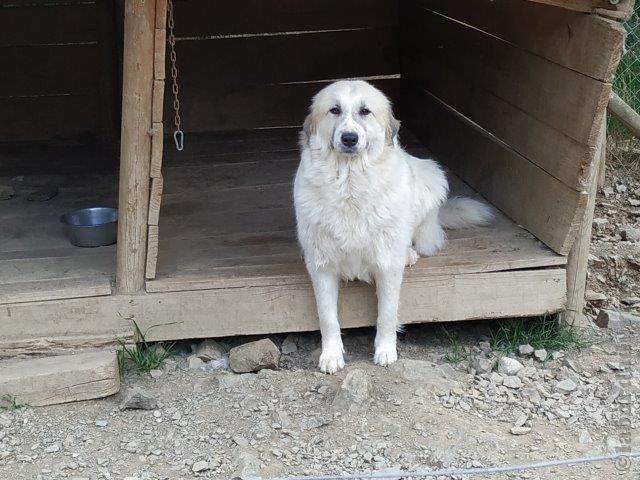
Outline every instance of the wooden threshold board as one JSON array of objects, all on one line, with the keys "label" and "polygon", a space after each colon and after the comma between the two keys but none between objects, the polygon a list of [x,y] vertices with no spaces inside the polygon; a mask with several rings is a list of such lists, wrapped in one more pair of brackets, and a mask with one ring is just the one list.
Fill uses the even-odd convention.
[{"label": "wooden threshold board", "polygon": [[[270,131],[238,132],[230,139],[230,133],[196,138],[190,147],[192,152],[197,152],[197,161],[181,161],[177,155],[168,157],[164,171],[165,190],[159,224],[160,238],[156,279],[146,281],[146,292],[152,293],[262,286],[310,285],[295,236],[295,219],[292,202],[292,184],[298,160],[295,130]],[[447,276],[563,266],[567,258],[554,253],[525,230],[498,212],[492,226],[448,231],[449,240],[445,249],[435,256],[421,259],[406,271],[406,282],[418,282],[434,276]],[[449,173],[452,195],[479,196],[453,174]],[[401,132],[401,136],[409,151],[419,156],[429,155],[410,132]],[[243,156],[243,152],[252,153],[256,151],[254,146],[261,146],[260,158]]]}]

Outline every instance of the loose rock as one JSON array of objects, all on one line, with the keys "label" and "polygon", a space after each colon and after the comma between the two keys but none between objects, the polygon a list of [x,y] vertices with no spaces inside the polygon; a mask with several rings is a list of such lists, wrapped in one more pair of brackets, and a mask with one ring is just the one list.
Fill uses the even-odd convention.
[{"label": "loose rock", "polygon": [[635,228],[627,225],[620,228],[620,234],[623,240],[632,242],[636,242],[640,241],[640,228]]},{"label": "loose rock", "polygon": [[214,340],[210,339],[206,339],[197,345],[195,355],[199,358],[204,362],[208,362],[213,360],[217,360],[223,357],[224,353],[224,349],[221,347],[219,343]]},{"label": "loose rock", "polygon": [[192,470],[195,474],[196,473],[202,472],[210,469],[208,462],[204,461],[197,461],[199,462],[195,462],[192,466]]},{"label": "loose rock", "polygon": [[121,410],[133,409],[148,410],[155,410],[158,406],[156,398],[140,387],[134,387],[126,393],[125,399],[120,406]]},{"label": "loose rock", "polygon": [[506,357],[501,357],[498,363],[498,372],[509,376],[516,375],[524,366],[517,360],[504,356]]},{"label": "loose rock", "polygon": [[250,342],[240,346],[232,348],[229,353],[229,361],[231,369],[237,373],[245,373],[258,371],[264,369],[279,369],[280,352],[275,344],[269,339],[263,339],[255,342]]},{"label": "loose rock", "polygon": [[478,374],[482,374],[489,373],[494,369],[498,361],[494,358],[487,359],[482,357],[475,357],[472,363],[472,366]]},{"label": "loose rock", "polygon": [[546,349],[539,349],[534,351],[534,356],[538,361],[543,362],[547,359],[548,355]]},{"label": "loose rock", "polygon": [[511,434],[516,435],[524,435],[531,432],[531,427],[517,426],[516,427],[512,427],[510,430]]},{"label": "loose rock", "polygon": [[529,356],[534,353],[534,348],[530,345],[528,344],[524,344],[526,345],[520,345],[518,348],[518,352],[520,356]]},{"label": "loose rock", "polygon": [[204,362],[199,357],[195,355],[192,355],[187,358],[188,363],[188,368],[193,370],[198,369],[204,365]]},{"label": "loose rock", "polygon": [[290,354],[295,352],[298,350],[297,343],[297,338],[293,335],[287,335],[283,341],[281,346],[281,350],[282,354]]},{"label": "loose rock", "polygon": [[503,385],[506,387],[513,389],[517,389],[522,387],[522,382],[520,378],[516,376],[506,376],[503,381]]},{"label": "loose rock", "polygon": [[566,394],[573,392],[577,387],[577,386],[573,380],[567,378],[557,383],[555,387],[556,391]]},{"label": "loose rock", "polygon": [[367,404],[370,397],[371,389],[371,385],[369,377],[363,370],[356,369],[350,371],[346,376],[334,398],[333,405],[342,410],[354,411],[359,409]]}]

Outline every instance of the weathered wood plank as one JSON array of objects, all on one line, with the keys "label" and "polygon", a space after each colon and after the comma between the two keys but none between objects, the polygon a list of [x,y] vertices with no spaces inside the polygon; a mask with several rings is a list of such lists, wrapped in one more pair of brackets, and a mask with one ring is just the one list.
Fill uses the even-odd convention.
[{"label": "weathered wood plank", "polygon": [[158,29],[165,28],[167,23],[167,0],[156,0],[156,9],[155,28]]},{"label": "weathered wood plank", "polygon": [[[306,284],[233,289],[224,289],[174,293],[161,293],[132,296],[120,295],[82,299],[17,304],[0,310],[0,329],[4,332],[0,343],[16,345],[37,339],[65,336],[74,337],[112,333],[115,337],[131,330],[129,318],[134,318],[143,331],[154,325],[147,333],[149,341],[314,330],[318,328],[313,290],[307,280]],[[564,268],[429,277],[404,282],[401,299],[400,322],[407,323],[537,315],[564,309],[566,296],[566,276]],[[340,322],[345,328],[374,325],[376,317],[376,302],[373,287],[351,282],[340,291]]]},{"label": "weathered wood plank", "polygon": [[0,141],[5,142],[48,140],[55,137],[71,137],[88,133],[96,133],[98,129],[98,99],[96,95],[61,95],[59,96],[0,98],[0,110],[6,118],[12,118],[11,122],[4,122],[0,130]]},{"label": "weathered wood plank", "polygon": [[[598,178],[599,168],[594,168],[590,180],[588,191],[589,196],[588,201],[576,240],[568,256],[567,271],[567,310],[565,319],[571,324],[586,326],[584,314],[586,282],[591,239],[592,225],[598,185]],[[603,165],[606,155],[606,121],[603,121],[601,126],[600,143],[596,156],[596,167]]]},{"label": "weathered wood plank", "polygon": [[427,92],[415,89],[412,95],[413,103],[406,108],[411,110],[406,120],[439,160],[453,170],[461,178],[517,223],[523,226],[551,248],[561,254],[568,254],[578,229],[586,206],[587,195],[565,185],[529,161]]},{"label": "weathered wood plank", "polygon": [[148,229],[147,244],[147,254],[145,272],[145,279],[151,279],[155,278],[158,255],[159,231],[159,227],[156,225],[149,225]]},{"label": "weathered wood plank", "polygon": [[[183,118],[190,120],[182,126],[188,132],[203,132],[221,130],[240,130],[262,128],[301,126],[309,107],[311,97],[327,84],[322,82],[305,82],[303,83],[249,86],[237,85],[226,85],[222,86],[206,85],[181,90],[181,110]],[[383,90],[396,102],[399,98],[399,81],[395,79],[371,82]],[[165,109],[169,113],[172,109],[171,96],[165,95]],[[194,64],[193,68],[200,68]]]},{"label": "weathered wood plank", "polygon": [[0,397],[10,396],[20,403],[32,406],[41,406],[100,398],[115,394],[120,390],[120,381],[116,351],[83,352],[76,355],[66,355],[29,359],[12,360],[0,362]]},{"label": "weathered wood plank", "polygon": [[[400,70],[398,50],[399,44],[397,31],[392,28],[371,28],[350,30],[248,37],[199,40],[187,40],[179,42],[181,91],[203,92],[218,86],[256,85],[319,80],[325,80],[360,76],[397,74]],[[357,48],[357,55],[345,55],[345,45],[366,45],[366,48]]]},{"label": "weathered wood plank", "polygon": [[[611,81],[617,66],[625,35],[624,28],[617,22],[597,16],[535,3],[528,0],[476,0],[470,3],[441,0],[417,0],[416,4],[455,19],[498,37],[527,51],[599,80]],[[514,22],[514,18],[526,18],[527,22]]]},{"label": "weathered wood plank", "polygon": [[152,107],[152,122],[156,123],[163,121],[164,100],[164,92],[165,84],[164,80],[154,80]]},{"label": "weathered wood plank", "polygon": [[166,45],[166,28],[155,28],[154,53],[154,80],[165,80],[165,67]]},{"label": "weathered wood plank", "polygon": [[32,302],[59,299],[89,297],[107,295],[111,295],[111,283],[108,278],[92,277],[85,278],[72,278],[48,280],[42,280],[26,282],[6,283],[1,285],[0,292],[0,305],[28,302]]},{"label": "weathered wood plank", "polygon": [[[0,78],[0,97],[63,94],[91,94],[97,92],[98,64],[98,49],[96,44],[76,44],[74,45],[53,45],[9,47],[0,47],[0,56],[3,60],[3,74]],[[82,68],[77,67],[82,64]]]},{"label": "weathered wood plank", "polygon": [[275,2],[260,0],[242,0],[220,3],[212,8],[209,0],[178,0],[175,7],[176,32],[179,37],[199,37],[215,35],[229,35],[336,29],[382,27],[397,25],[399,21],[398,14],[398,2],[393,0],[369,0],[364,9],[362,2],[357,0],[282,0]]},{"label": "weathered wood plank", "polygon": [[150,132],[152,132],[151,139],[151,152],[149,174],[151,178],[159,178],[162,174],[162,170],[164,138],[163,134],[164,128],[162,122],[154,122]]},{"label": "weathered wood plank", "polygon": [[96,24],[96,5],[91,3],[85,3],[72,5],[66,4],[38,5],[30,1],[31,5],[15,6],[8,6],[2,5],[2,11],[0,17],[0,46],[28,46],[48,44],[66,44],[95,42],[97,37]]},{"label": "weathered wood plank", "polygon": [[[459,75],[468,78],[468,84],[491,94],[518,108],[539,121],[547,124],[582,144],[594,147],[597,143],[599,120],[603,118],[611,88],[611,84],[593,79],[523,50],[480,31],[423,9],[412,16],[409,31],[416,33],[409,40],[409,50],[414,49],[419,58],[431,58],[439,64],[446,66]],[[408,61],[409,77],[423,79],[431,73],[429,66],[415,65]]]},{"label": "weathered wood plank", "polygon": [[162,200],[163,184],[163,179],[161,175],[160,177],[152,178],[150,196],[149,203],[148,224],[157,226],[159,222],[160,210]]}]

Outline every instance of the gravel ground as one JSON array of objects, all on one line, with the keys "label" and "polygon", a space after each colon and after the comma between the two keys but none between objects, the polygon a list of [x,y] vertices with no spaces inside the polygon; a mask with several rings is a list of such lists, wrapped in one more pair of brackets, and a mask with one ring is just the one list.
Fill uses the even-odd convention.
[{"label": "gravel ground", "polygon": [[[316,334],[287,337],[285,351],[297,350],[281,357],[281,370],[244,374],[205,370],[207,366],[190,369],[187,354],[171,358],[160,372],[125,379],[121,394],[102,400],[39,408],[24,408],[0,414],[0,479],[140,479],[243,478],[378,470],[386,468],[470,468],[609,452],[629,441],[639,450],[637,390],[640,386],[640,332],[597,333],[595,344],[581,352],[559,352],[542,362],[530,356],[499,360],[502,354],[489,350],[486,336],[490,321],[450,326],[467,358],[454,366],[443,360],[452,347],[437,324],[412,327],[403,336],[400,349],[401,361],[387,369],[371,363],[373,331],[360,329],[346,334],[345,344],[349,357],[347,368],[336,377],[317,373],[311,360],[319,340]],[[630,470],[618,471],[611,461],[573,467],[559,467],[496,478],[640,478],[640,463],[632,462]],[[120,406],[129,391],[139,386],[155,399],[157,407],[150,410],[120,410]],[[618,426],[620,417],[632,419],[631,428]],[[283,337],[273,337],[274,342],[281,348]]]}]

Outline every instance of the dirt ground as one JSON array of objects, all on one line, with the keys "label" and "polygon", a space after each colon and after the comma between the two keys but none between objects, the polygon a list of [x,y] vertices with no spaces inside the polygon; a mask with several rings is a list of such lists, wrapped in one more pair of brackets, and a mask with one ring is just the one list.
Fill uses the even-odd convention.
[{"label": "dirt ground", "polygon": [[[372,365],[373,331],[368,329],[346,332],[347,367],[337,377],[318,373],[313,359],[319,345],[318,334],[270,337],[278,347],[285,347],[280,370],[241,374],[207,368],[188,368],[189,342],[177,345],[177,355],[168,360],[161,371],[125,378],[121,394],[101,400],[39,408],[22,408],[0,412],[0,479],[109,479],[274,478],[283,476],[399,469],[475,468],[606,453],[626,446],[640,451],[640,329],[589,331],[593,345],[580,351],[559,351],[542,361],[529,354],[498,362],[503,354],[490,350],[488,335],[495,321],[448,324],[449,335],[444,335],[441,325],[411,326],[401,337],[398,363],[388,369]],[[638,228],[640,189],[638,177],[613,168],[598,199],[589,276],[589,314],[594,315],[603,307],[638,313],[640,306],[640,242],[623,240],[623,229]],[[473,478],[562,479],[640,479],[640,460],[625,464],[603,461],[580,465]],[[120,406],[129,391],[140,386],[158,403],[150,410],[122,410]],[[225,348],[253,339],[233,339]]]}]

